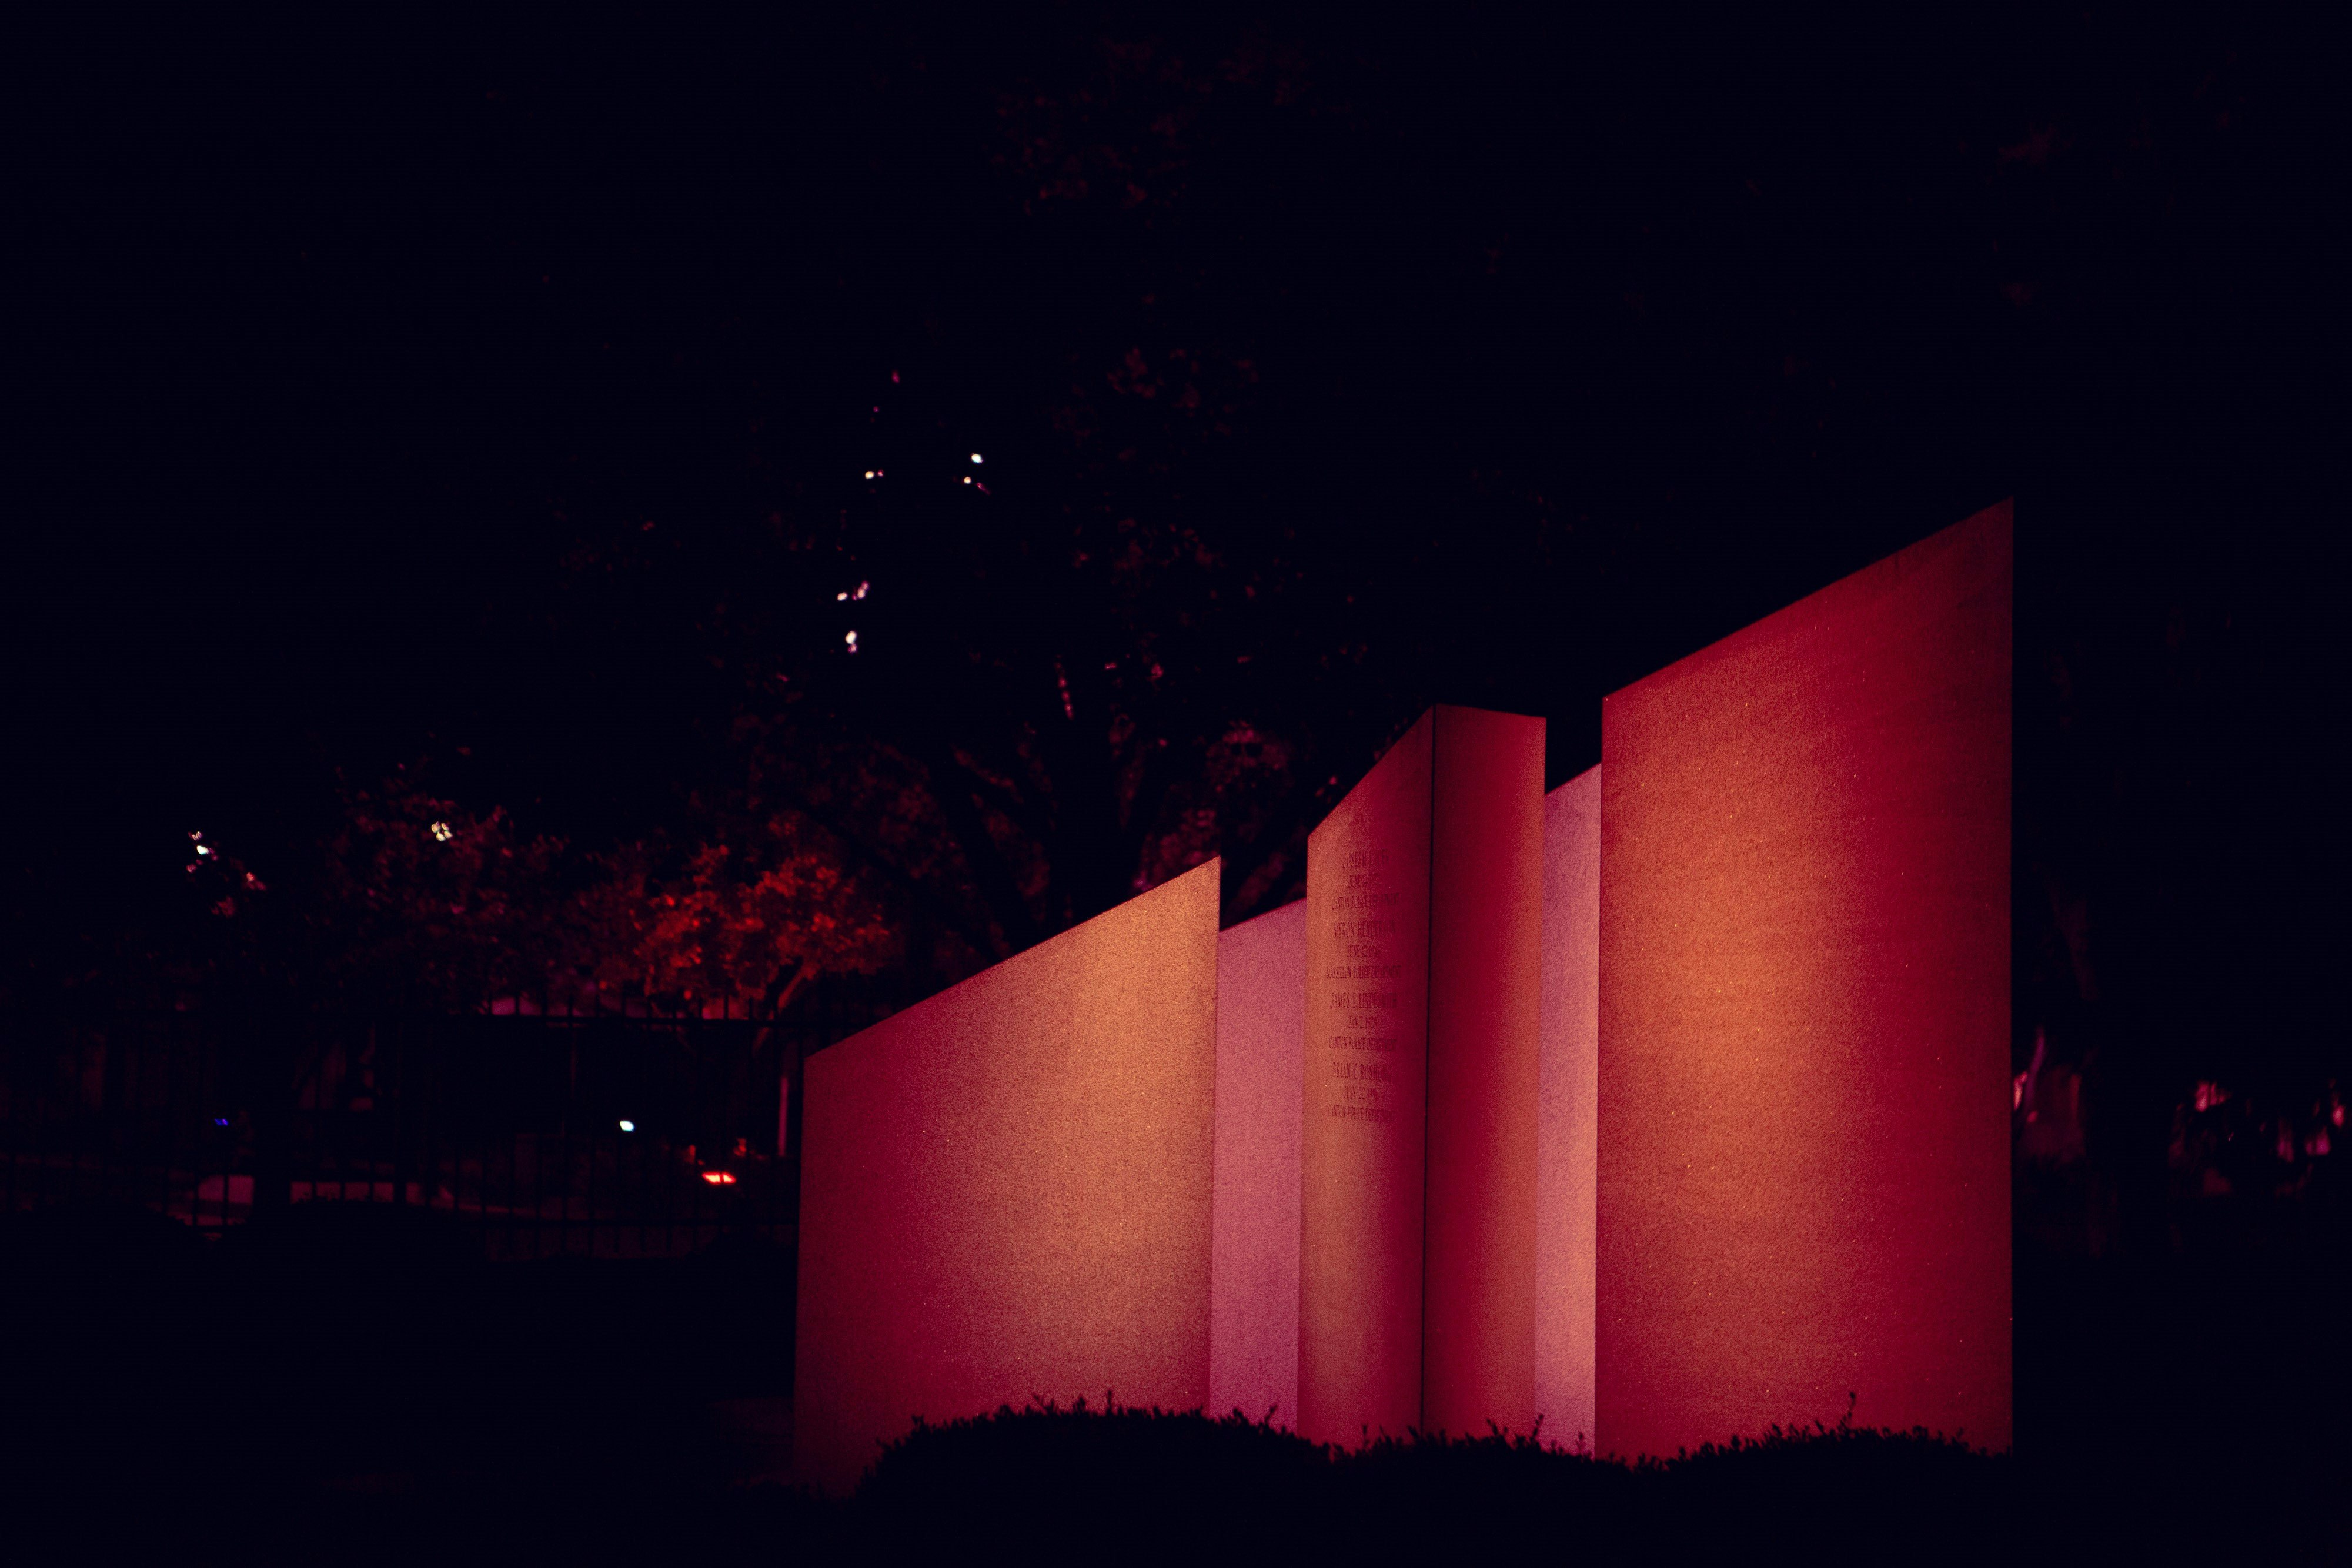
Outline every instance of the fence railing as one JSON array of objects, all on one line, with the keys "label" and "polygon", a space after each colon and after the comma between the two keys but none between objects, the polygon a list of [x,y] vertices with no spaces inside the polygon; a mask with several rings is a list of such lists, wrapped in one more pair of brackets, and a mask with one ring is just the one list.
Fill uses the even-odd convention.
[{"label": "fence railing", "polygon": [[835,1005],[772,1021],[512,1010],[468,1017],[236,1016],[190,1011],[0,1015],[0,1210],[86,1204],[142,1205],[210,1231],[301,1202],[367,1202],[440,1211],[476,1226],[491,1258],[661,1256],[696,1251],[724,1233],[746,1232],[789,1245],[797,1210],[797,1069],[807,1055],[869,1021],[879,1009]]}]

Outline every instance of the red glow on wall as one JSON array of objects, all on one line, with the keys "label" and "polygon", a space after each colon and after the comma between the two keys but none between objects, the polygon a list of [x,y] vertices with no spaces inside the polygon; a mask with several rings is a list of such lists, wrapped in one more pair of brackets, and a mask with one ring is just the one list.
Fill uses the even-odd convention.
[{"label": "red glow on wall", "polygon": [[1307,1019],[1302,1138],[1302,1231],[1298,1432],[1313,1440],[1354,1443],[1366,1430],[1400,1436],[1421,1424],[1431,773],[1433,716],[1425,714],[1311,833],[1308,846]]},{"label": "red glow on wall", "polygon": [[1213,861],[812,1057],[805,1069],[795,1405],[795,1468],[819,1485],[845,1487],[914,1416],[948,1420],[1042,1396],[1065,1401],[1114,1393],[1122,1403],[1190,1409],[1208,1396],[1213,1134],[1219,867]]},{"label": "red glow on wall", "polygon": [[1210,1406],[1214,1414],[1239,1408],[1255,1420],[1272,1412],[1286,1426],[1297,1421],[1301,1123],[1305,1022],[1307,906],[1302,901],[1230,928],[1218,936],[1216,1110]]},{"label": "red glow on wall", "polygon": [[1549,793],[1544,800],[1543,953],[1540,994],[1540,1111],[1538,1138],[1537,1340],[1536,1406],[1548,1438],[1570,1445],[1594,1433],[1594,1366],[1596,1180],[1598,1114],[1601,771],[1596,767]]},{"label": "red glow on wall", "polygon": [[1459,1434],[1483,1434],[1493,1422],[1525,1432],[1535,1416],[1537,1197],[1545,727],[1542,719],[1465,708],[1433,709],[1435,744],[1432,813],[1428,1088],[1428,1186],[1423,1413],[1423,1427]]},{"label": "red glow on wall", "polygon": [[1540,973],[1543,725],[1540,719],[1443,706],[1423,716],[1309,837],[1298,1429],[1317,1440],[1357,1441],[1366,1430],[1401,1435],[1410,1427],[1481,1433],[1491,1420],[1524,1432],[1534,1416],[1538,989]]},{"label": "red glow on wall", "polygon": [[1903,551],[1606,700],[1603,721],[1596,1447],[1626,1454],[1663,1453],[1782,1422],[1836,1419],[1853,1390],[1859,1422],[1965,1431],[1971,1442],[2000,1448],[2011,1439],[2009,1124],[2019,1099],[2008,1065],[2011,520],[2006,503]]}]

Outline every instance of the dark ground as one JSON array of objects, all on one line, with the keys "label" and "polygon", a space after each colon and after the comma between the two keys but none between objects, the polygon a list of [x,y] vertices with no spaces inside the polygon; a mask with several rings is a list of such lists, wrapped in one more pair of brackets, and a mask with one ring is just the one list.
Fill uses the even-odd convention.
[{"label": "dark ground", "polygon": [[173,1223],[128,1210],[18,1216],[5,1235],[7,1501],[13,1539],[57,1543],[58,1561],[160,1548],[177,1559],[345,1561],[751,1553],[791,1560],[1030,1542],[1047,1549],[1292,1559],[1318,1546],[1381,1559],[1505,1546],[1573,1561],[1702,1561],[1724,1554],[1843,1561],[2343,1563],[2352,1550],[2346,1418],[2352,1367],[2339,1320],[2347,1273],[2311,1220],[2238,1226],[2219,1251],[2149,1264],[2021,1251],[2018,1282],[2019,1452],[1996,1460],[1948,1444],[1836,1432],[1640,1470],[1494,1442],[1382,1448],[1335,1462],[1279,1432],[1191,1417],[1039,1416],[932,1431],[900,1448],[847,1503],[814,1500],[782,1483],[789,1419],[789,1263],[772,1251],[724,1247],[683,1262],[486,1264],[426,1216],[297,1211],[283,1226],[204,1242]]}]

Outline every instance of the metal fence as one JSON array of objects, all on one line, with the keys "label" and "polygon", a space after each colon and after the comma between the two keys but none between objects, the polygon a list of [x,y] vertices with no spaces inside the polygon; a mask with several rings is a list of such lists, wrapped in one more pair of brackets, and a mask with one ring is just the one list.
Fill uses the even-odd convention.
[{"label": "metal fence", "polygon": [[210,1231],[301,1202],[368,1202],[442,1211],[476,1226],[491,1258],[662,1256],[696,1251],[723,1233],[747,1232],[789,1246],[797,1210],[797,1069],[805,1057],[887,1009],[854,1002],[808,1008],[782,1021],[511,1012],[467,1017],[234,1017],[191,1011],[0,1016],[0,1210],[86,1204],[142,1205]]}]

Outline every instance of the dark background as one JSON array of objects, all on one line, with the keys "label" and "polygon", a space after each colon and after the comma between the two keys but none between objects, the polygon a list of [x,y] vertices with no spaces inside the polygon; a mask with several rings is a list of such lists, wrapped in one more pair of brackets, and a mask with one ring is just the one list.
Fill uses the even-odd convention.
[{"label": "dark background", "polygon": [[[2156,879],[2199,968],[2266,1021],[2240,1035],[2325,1032],[2314,950],[2343,836],[2316,803],[2341,746],[2331,620],[2343,503],[2340,243],[2329,207],[2345,125],[2309,50],[2093,12],[2031,31],[1900,50],[1762,41],[1642,47],[1470,7],[1411,29],[1217,16],[1172,33],[1115,9],[1071,7],[1026,26],[856,16],[755,36],[629,24],[467,36],[184,33],[26,40],[15,114],[7,553],[12,907],[96,930],[142,882],[169,881],[193,826],[284,861],[331,817],[332,784],[433,755],[451,792],[588,845],[648,831],[714,772],[738,692],[710,669],[704,631],[730,529],[840,508],[840,573],[918,575],[950,632],[991,620],[972,562],[1034,549],[1061,517],[1169,519],[1240,559],[1268,537],[1308,590],[1221,632],[1268,673],[1204,697],[1310,746],[1344,783],[1410,711],[1438,696],[1546,713],[1558,779],[1596,759],[1599,695],[2003,495],[2021,505],[2022,709],[2021,816],[2058,821],[2084,876]],[[873,507],[838,483],[870,462],[940,489],[968,448],[988,453],[992,507]],[[1213,416],[1187,421],[1117,390],[1126,352],[1190,353]],[[637,527],[674,551],[593,597],[562,571],[566,552]],[[993,619],[1076,620],[1089,584],[1076,570]],[[1357,665],[1297,696],[1275,643]],[[830,605],[783,601],[770,614],[830,625]]]},{"label": "dark background", "polygon": [[[1463,5],[1408,26],[1067,6],[1029,24],[852,15],[764,34],[694,34],[664,22],[334,37],[204,22],[173,33],[23,38],[11,66],[4,554],[6,940],[17,995],[111,983],[164,946],[192,827],[286,866],[334,822],[337,784],[429,757],[444,789],[591,847],[680,823],[725,768],[743,684],[712,623],[751,602],[805,663],[848,625],[812,583],[878,583],[852,705],[893,700],[983,645],[1003,673],[977,721],[1013,723],[1108,632],[1092,541],[1137,518],[1221,562],[1158,567],[1139,604],[1192,637],[1176,748],[1197,771],[1218,724],[1246,719],[1296,748],[1304,821],[1433,699],[1546,714],[1554,783],[1597,760],[1601,695],[2003,496],[2018,502],[2018,1032],[2086,1072],[2088,1166],[2071,1249],[2163,1269],[2186,1245],[2166,1163],[2175,1112],[2200,1078],[2297,1113],[2347,1074],[2338,915],[2345,875],[2343,99],[2318,48],[2094,8],[1912,48],[1712,37],[1637,46]],[[2071,1280],[2020,1365],[2107,1405],[2144,1370],[2311,1329],[2279,1363],[2192,1376],[2203,1430],[2342,1416],[2342,1361],[2318,1330],[2341,1289],[2265,1284],[2222,1305],[2169,1276]],[[2275,1255],[2278,1204],[2248,1202],[2229,1257]],[[780,517],[802,553],[765,602],[759,530]]]}]

